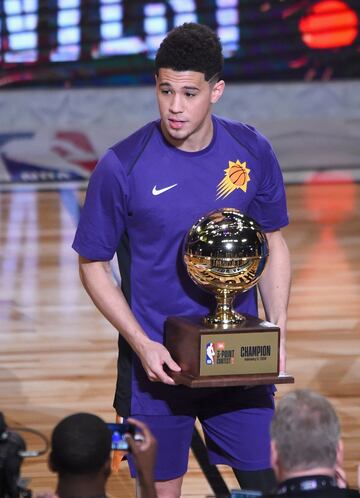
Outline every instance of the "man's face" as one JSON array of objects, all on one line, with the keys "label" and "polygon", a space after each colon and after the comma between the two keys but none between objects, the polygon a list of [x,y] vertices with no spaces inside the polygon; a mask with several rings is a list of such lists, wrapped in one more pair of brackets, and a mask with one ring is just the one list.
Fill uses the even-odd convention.
[{"label": "man's face", "polygon": [[162,130],[167,140],[175,146],[184,150],[199,150],[207,146],[211,140],[212,134],[211,107],[221,97],[224,87],[224,82],[210,83],[205,80],[203,73],[192,71],[176,71],[166,68],[161,68],[156,79],[156,87]]}]

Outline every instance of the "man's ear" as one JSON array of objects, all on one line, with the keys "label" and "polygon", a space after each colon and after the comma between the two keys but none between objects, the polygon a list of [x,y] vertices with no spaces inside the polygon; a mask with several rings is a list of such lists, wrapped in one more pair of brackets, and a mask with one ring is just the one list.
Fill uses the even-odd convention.
[{"label": "man's ear", "polygon": [[275,474],[276,478],[277,481],[281,481],[281,464],[279,461],[279,456],[276,443],[274,440],[271,440],[271,455],[270,453],[271,466]]},{"label": "man's ear", "polygon": [[342,467],[344,462],[344,444],[342,439],[339,439],[337,450],[336,458],[336,462],[337,466]]},{"label": "man's ear", "polygon": [[220,80],[214,84],[211,90],[211,103],[213,104],[217,102],[221,97],[223,93],[225,88],[225,84],[224,80]]},{"label": "man's ear", "polygon": [[48,458],[48,466],[49,470],[53,472],[57,472],[57,467],[54,461],[54,459],[53,452],[50,452]]}]

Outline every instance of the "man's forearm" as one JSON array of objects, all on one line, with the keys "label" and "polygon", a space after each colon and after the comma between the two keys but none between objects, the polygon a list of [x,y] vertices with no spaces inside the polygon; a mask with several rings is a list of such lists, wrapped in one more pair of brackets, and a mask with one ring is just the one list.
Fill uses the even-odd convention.
[{"label": "man's forearm", "polygon": [[81,257],[79,259],[79,269],[80,277],[84,287],[94,303],[99,310],[116,329],[123,335],[134,351],[136,351],[147,343],[149,339],[134,316],[120,288],[116,286],[112,278],[109,262],[91,261]]},{"label": "man's forearm", "polygon": [[139,476],[138,479],[139,486],[140,492],[140,497],[137,498],[157,498],[157,494],[154,481],[153,482],[153,478],[148,477],[144,476]]},{"label": "man's forearm", "polygon": [[291,270],[289,250],[285,241],[280,232],[274,232],[268,234],[269,250],[269,258],[267,266],[263,275],[259,283],[259,287],[267,318],[274,323],[286,322],[291,280]]},{"label": "man's forearm", "polygon": [[163,344],[150,339],[138,322],[132,312],[121,290],[114,284],[111,274],[108,262],[90,261],[80,256],[79,264],[80,277],[85,288],[94,303],[100,311],[108,320],[121,334],[129,344],[132,349],[139,358],[148,377],[152,381],[160,381],[169,384],[175,384],[174,380],[164,371],[164,364],[172,370],[180,371],[180,367],[176,364]]},{"label": "man's forearm", "polygon": [[281,334],[280,339],[280,371],[285,371],[285,360],[286,354],[285,350],[287,325],[287,311],[290,291],[291,277],[291,270],[289,250],[285,241],[280,231],[267,234],[269,245],[269,260],[264,273],[259,283],[260,292],[265,311],[266,317],[269,321],[276,324],[280,329]]}]

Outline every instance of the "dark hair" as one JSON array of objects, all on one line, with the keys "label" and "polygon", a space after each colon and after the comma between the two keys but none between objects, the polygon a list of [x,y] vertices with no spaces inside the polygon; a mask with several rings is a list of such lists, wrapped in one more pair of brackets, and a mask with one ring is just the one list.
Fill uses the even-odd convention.
[{"label": "dark hair", "polygon": [[223,68],[223,59],[221,42],[217,35],[207,26],[195,23],[184,23],[184,24],[170,31],[162,42],[157,52],[155,60],[155,70],[157,75],[160,68],[169,68],[176,71],[195,71],[203,73],[206,81],[216,77],[216,81],[220,79]]},{"label": "dark hair", "polygon": [[87,413],[76,413],[65,418],[57,424],[53,431],[51,439],[51,444],[52,450],[50,458],[55,471],[60,473],[83,474],[88,474],[98,472],[109,458],[111,449],[111,433],[106,424],[102,419],[95,415]]}]

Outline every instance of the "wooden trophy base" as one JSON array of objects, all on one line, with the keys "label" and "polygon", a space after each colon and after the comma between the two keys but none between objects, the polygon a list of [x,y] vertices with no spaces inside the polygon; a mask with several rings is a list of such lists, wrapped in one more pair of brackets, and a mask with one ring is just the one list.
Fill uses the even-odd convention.
[{"label": "wooden trophy base", "polygon": [[169,317],[165,323],[165,345],[173,358],[181,368],[181,372],[166,371],[178,384],[183,384],[191,388],[270,384],[294,383],[294,379],[291,375],[285,374],[279,375],[279,351],[280,331],[278,327],[268,322],[245,314],[245,320],[239,324],[233,325],[216,325],[206,324],[201,316],[177,317]]}]

